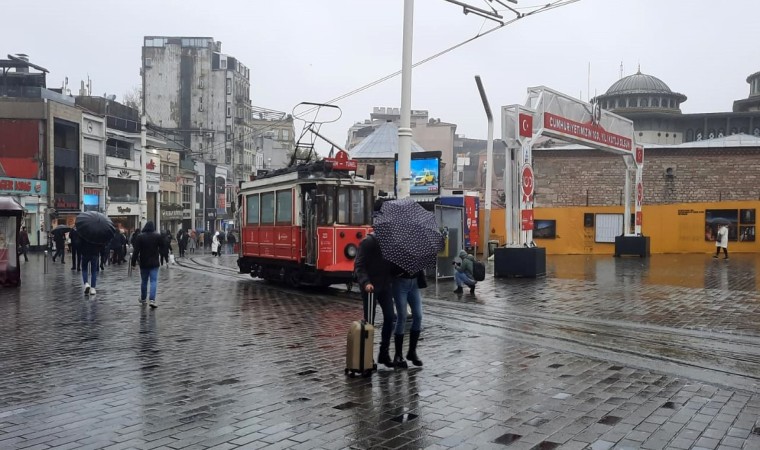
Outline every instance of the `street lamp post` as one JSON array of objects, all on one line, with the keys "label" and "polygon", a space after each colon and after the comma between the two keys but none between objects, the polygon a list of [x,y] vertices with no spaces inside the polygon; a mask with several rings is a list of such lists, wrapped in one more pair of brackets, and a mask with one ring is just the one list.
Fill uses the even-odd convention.
[{"label": "street lamp post", "polygon": [[412,139],[411,120],[411,87],[412,65],[413,22],[414,0],[404,0],[403,42],[402,47],[402,81],[400,126],[398,130],[399,141],[398,156],[398,198],[406,198],[410,196],[411,170],[411,143]]}]

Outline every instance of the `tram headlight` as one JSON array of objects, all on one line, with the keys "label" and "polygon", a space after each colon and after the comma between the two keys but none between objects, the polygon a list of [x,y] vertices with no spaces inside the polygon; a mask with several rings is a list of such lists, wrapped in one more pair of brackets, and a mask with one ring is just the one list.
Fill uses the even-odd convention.
[{"label": "tram headlight", "polygon": [[357,246],[353,244],[349,244],[345,247],[344,252],[345,256],[349,259],[353,259],[356,257],[357,251]]}]

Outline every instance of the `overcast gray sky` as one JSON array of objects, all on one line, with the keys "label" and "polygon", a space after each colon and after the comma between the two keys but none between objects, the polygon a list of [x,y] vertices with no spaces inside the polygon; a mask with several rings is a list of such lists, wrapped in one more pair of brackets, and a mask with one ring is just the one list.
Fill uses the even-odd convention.
[{"label": "overcast gray sky", "polygon": [[[143,35],[181,35],[212,36],[223,43],[222,49],[251,68],[251,97],[254,105],[289,112],[300,101],[324,102],[400,69],[403,9],[403,0],[118,0],[39,0],[4,4],[0,40],[1,54],[28,53],[32,61],[50,70],[48,85],[57,88],[67,76],[72,93],[78,91],[79,81],[91,76],[94,94],[122,94],[139,83],[140,53]],[[495,115],[502,105],[524,103],[528,86],[544,85],[586,100],[589,62],[591,94],[602,93],[619,78],[621,61],[624,75],[635,73],[640,63],[642,72],[659,77],[673,89],[689,97],[682,107],[684,113],[730,111],[734,100],[748,97],[747,75],[760,70],[760,48],[757,44],[757,0],[721,2],[702,0],[582,0],[569,6],[526,18],[413,70],[412,109],[428,109],[431,117],[458,124],[457,133],[485,139],[487,123],[473,77],[481,74]],[[415,62],[494,26],[475,15],[463,15],[461,8],[441,0],[415,0],[414,58]],[[342,119],[321,129],[333,140],[343,145],[349,125],[366,119],[374,106],[400,106],[400,76],[337,103],[343,110]],[[542,2],[520,0],[518,8],[534,7]],[[471,5],[486,7],[487,0],[468,0]]]}]

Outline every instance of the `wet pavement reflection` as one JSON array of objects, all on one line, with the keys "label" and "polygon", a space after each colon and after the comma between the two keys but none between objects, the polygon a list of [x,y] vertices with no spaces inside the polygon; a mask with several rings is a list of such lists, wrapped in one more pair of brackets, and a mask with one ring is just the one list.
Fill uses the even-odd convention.
[{"label": "wet pavement reflection", "polygon": [[346,328],[362,311],[355,294],[320,290],[295,291],[263,283],[235,273],[233,256],[214,258],[201,254],[160,270],[158,310],[142,307],[137,303],[138,279],[128,277],[125,266],[108,267],[100,278],[97,297],[84,297],[77,273],[55,264],[46,275],[36,254],[25,268],[21,290],[0,290],[0,448],[527,448],[760,448],[760,386],[760,302],[756,288],[757,255],[733,255],[729,261],[711,259],[710,255],[656,255],[646,259],[549,255],[545,279],[486,279],[473,294],[453,294],[453,280],[441,280],[424,291],[425,329],[419,351],[425,367],[405,370],[381,369],[369,379],[344,377]]}]

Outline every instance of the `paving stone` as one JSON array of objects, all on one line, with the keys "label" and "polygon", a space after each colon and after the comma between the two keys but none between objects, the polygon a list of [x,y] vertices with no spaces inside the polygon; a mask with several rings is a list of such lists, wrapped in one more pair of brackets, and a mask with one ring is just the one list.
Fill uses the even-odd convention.
[{"label": "paving stone", "polygon": [[[420,351],[426,364],[422,370],[381,370],[370,379],[348,379],[343,376],[346,325],[361,314],[361,304],[349,295],[281,289],[234,274],[234,256],[211,258],[201,254],[186,265],[160,269],[160,307],[154,311],[142,309],[133,300],[137,280],[127,277],[125,267],[110,267],[101,275],[97,298],[83,298],[76,276],[55,265],[44,277],[31,261],[21,289],[0,292],[0,361],[0,448],[55,446],[63,448],[264,448],[497,448],[494,440],[508,433],[523,435],[508,448],[540,448],[541,442],[562,444],[560,448],[689,448],[695,445],[760,448],[752,432],[760,410],[758,393],[628,364],[622,351],[612,361],[585,349],[594,339],[569,348],[562,326],[581,336],[613,330],[642,336],[664,334],[659,346],[671,338],[695,344],[730,335],[751,342],[760,338],[760,298],[745,276],[756,259],[732,258],[736,280],[726,289],[705,288],[713,274],[703,268],[712,262],[693,260],[703,286],[656,282],[630,259],[592,258],[600,266],[627,271],[628,281],[593,270],[586,279],[562,278],[556,273],[585,266],[585,257],[567,258],[567,267],[551,262],[551,275],[542,280],[487,280],[480,285],[477,296],[460,298],[432,287],[423,292],[426,317]],[[415,419],[401,424],[389,419],[415,413]],[[604,416],[621,418],[614,424],[598,423]],[[333,406],[351,403],[352,407],[340,410]]]}]

